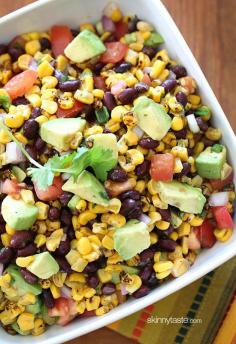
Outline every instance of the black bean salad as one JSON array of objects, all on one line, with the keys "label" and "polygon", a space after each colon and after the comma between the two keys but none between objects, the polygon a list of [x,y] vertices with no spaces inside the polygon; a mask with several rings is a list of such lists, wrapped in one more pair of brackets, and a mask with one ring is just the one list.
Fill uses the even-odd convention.
[{"label": "black bean salad", "polygon": [[211,109],[203,104],[195,82],[184,66],[171,59],[163,45],[164,41],[151,24],[135,16],[123,16],[117,5],[110,4],[104,9],[101,19],[95,23],[84,23],[74,30],[64,25],[55,25],[47,32],[31,32],[17,36],[8,44],[0,44],[0,201],[1,205],[0,228],[0,321],[5,330],[12,334],[41,335],[49,324],[65,325],[74,318],[105,314],[130,297],[137,298],[143,297],[166,280],[180,276],[190,269],[201,249],[210,248],[218,241],[225,242],[231,238],[233,227],[233,201],[235,197],[232,168],[227,161],[227,149],[221,142],[221,130],[211,125]]}]

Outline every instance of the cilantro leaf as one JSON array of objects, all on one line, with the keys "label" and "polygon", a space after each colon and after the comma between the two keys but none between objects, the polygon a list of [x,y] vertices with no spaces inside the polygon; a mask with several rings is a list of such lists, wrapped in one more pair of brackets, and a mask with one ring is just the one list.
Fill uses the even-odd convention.
[{"label": "cilantro leaf", "polygon": [[46,190],[48,186],[52,185],[53,183],[54,175],[53,171],[49,168],[45,167],[40,167],[42,168],[29,168],[28,170],[28,174],[37,185],[37,187],[41,190]]},{"label": "cilantro leaf", "polygon": [[9,110],[10,104],[11,106],[11,101],[9,96],[7,95],[0,95],[0,106],[2,106],[5,110]]},{"label": "cilantro leaf", "polygon": [[91,160],[90,165],[93,169],[97,178],[104,182],[107,178],[108,171],[110,171],[114,166],[116,162],[116,160],[112,158],[112,150],[109,149],[105,150],[98,146],[99,147],[96,147],[92,148]]}]

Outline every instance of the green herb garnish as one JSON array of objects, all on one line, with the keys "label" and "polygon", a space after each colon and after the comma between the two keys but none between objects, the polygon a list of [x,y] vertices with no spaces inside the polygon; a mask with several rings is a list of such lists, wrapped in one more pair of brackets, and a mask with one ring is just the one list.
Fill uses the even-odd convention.
[{"label": "green herb garnish", "polygon": [[207,116],[211,114],[211,110],[206,106],[203,106],[195,110],[195,115],[200,116]]},{"label": "green herb garnish", "polygon": [[144,45],[147,46],[156,46],[160,44],[164,43],[164,40],[162,36],[158,33],[154,32],[155,33],[151,33],[150,37],[144,42]]},{"label": "green herb garnish", "polygon": [[8,111],[11,104],[11,101],[9,96],[7,95],[0,95],[0,106],[4,108],[4,109]]},{"label": "green herb garnish", "polygon": [[102,108],[98,109],[95,110],[96,118],[99,124],[103,124],[107,122],[109,118],[109,113],[106,107],[104,105]]},{"label": "green herb garnish", "polygon": [[217,153],[221,153],[222,152],[224,147],[222,146],[224,145],[218,144],[214,144],[211,149],[211,151]]}]

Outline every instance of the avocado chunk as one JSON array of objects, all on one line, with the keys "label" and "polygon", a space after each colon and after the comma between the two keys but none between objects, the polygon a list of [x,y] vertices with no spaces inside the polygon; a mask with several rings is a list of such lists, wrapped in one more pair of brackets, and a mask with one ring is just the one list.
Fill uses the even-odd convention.
[{"label": "avocado chunk", "polygon": [[185,183],[181,183],[176,181],[170,182],[156,182],[157,189],[160,197],[162,201],[167,203],[178,208],[184,212],[197,214],[201,213],[205,204],[206,200],[200,188],[193,187]]},{"label": "avocado chunk", "polygon": [[76,210],[76,206],[78,202],[79,202],[81,198],[77,195],[74,195],[70,200],[67,205],[71,210],[71,211],[75,211]]},{"label": "avocado chunk", "polygon": [[27,175],[26,174],[21,168],[17,166],[13,166],[11,170],[14,175],[19,183],[23,182]]},{"label": "avocado chunk", "polygon": [[45,304],[43,304],[41,309],[42,317],[44,321],[47,325],[52,325],[56,323],[58,319],[58,317],[50,317],[48,313],[48,310]]},{"label": "avocado chunk", "polygon": [[182,223],[183,222],[181,218],[177,215],[175,211],[171,211],[171,224],[174,228],[178,228]]},{"label": "avocado chunk", "polygon": [[49,144],[53,146],[59,151],[69,151],[71,142],[84,130],[86,122],[84,119],[78,118],[57,118],[43,123],[40,129],[40,135],[42,139]]},{"label": "avocado chunk", "polygon": [[139,269],[135,267],[125,265],[121,265],[124,271],[129,274],[131,275],[135,274],[136,276],[139,272]]},{"label": "avocado chunk", "polygon": [[62,190],[65,191],[71,192],[85,200],[89,201],[93,203],[98,204],[105,206],[109,205],[109,198],[103,185],[98,181],[94,175],[87,171],[83,171],[79,176],[75,182],[73,177],[72,177],[63,185]]},{"label": "avocado chunk", "polygon": [[35,303],[34,304],[26,305],[26,312],[32,313],[33,314],[37,314],[41,312],[42,301],[38,298],[37,298]]},{"label": "avocado chunk", "polygon": [[33,256],[34,258],[33,262],[26,268],[32,273],[38,277],[42,279],[46,279],[57,273],[59,270],[59,266],[57,262],[52,256],[49,252],[43,252]]},{"label": "avocado chunk", "polygon": [[22,331],[17,323],[18,322],[13,322],[15,323],[11,324],[12,329],[14,330],[19,334],[23,336],[26,336],[30,334],[30,331]]},{"label": "avocado chunk", "polygon": [[143,222],[136,220],[130,220],[122,227],[116,229],[113,236],[114,242],[114,248],[118,253],[124,260],[130,259],[150,246],[150,237],[147,225]]},{"label": "avocado chunk", "polygon": [[145,96],[140,96],[134,103],[134,107],[133,111],[138,121],[138,126],[147,134],[154,140],[161,140],[167,133],[171,126],[171,117],[169,116],[161,105],[156,103],[152,100]]},{"label": "avocado chunk", "polygon": [[10,274],[12,279],[12,283],[13,287],[17,290],[18,295],[21,296],[27,293],[31,293],[35,295],[37,295],[41,294],[42,290],[41,286],[40,285],[36,283],[34,284],[30,284],[25,281],[20,272],[19,268],[15,265],[12,264],[7,267],[6,271]]},{"label": "avocado chunk", "polygon": [[67,57],[72,61],[77,63],[81,63],[90,59],[105,52],[106,51],[106,47],[98,36],[92,32],[86,29],[85,29],[78,34],[68,45],[65,49],[64,51],[66,56]]},{"label": "avocado chunk", "polygon": [[6,196],[2,203],[1,210],[2,215],[7,224],[12,228],[16,230],[26,230],[30,229],[36,220],[38,212],[38,208],[37,207],[33,205],[27,204],[21,199],[17,200],[12,197],[9,195],[7,196]]},{"label": "avocado chunk", "polygon": [[201,177],[211,179],[220,179],[224,164],[226,161],[226,148],[222,146],[222,151],[219,152],[213,151],[213,147],[207,147],[204,151],[200,153],[196,159],[196,164],[197,172]]},{"label": "avocado chunk", "polygon": [[86,143],[88,147],[96,147],[98,146],[104,149],[105,150],[111,150],[112,152],[111,160],[112,159],[114,159],[114,164],[112,167],[112,168],[116,166],[118,161],[118,149],[117,140],[115,135],[111,133],[107,133],[109,134],[97,134],[91,135],[86,139]]}]

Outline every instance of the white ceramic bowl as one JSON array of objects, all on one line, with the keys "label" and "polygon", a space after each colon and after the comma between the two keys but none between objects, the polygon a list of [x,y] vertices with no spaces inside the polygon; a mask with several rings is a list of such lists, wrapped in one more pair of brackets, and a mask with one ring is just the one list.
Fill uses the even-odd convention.
[{"label": "white ceramic bowl", "polygon": [[[236,231],[233,236],[226,244],[217,243],[212,249],[205,250],[198,258],[196,262],[187,273],[180,277],[166,283],[155,289],[148,295],[140,299],[131,300],[121,305],[102,317],[96,317],[74,321],[65,327],[54,326],[49,328],[42,336],[36,337],[29,336],[25,337],[8,335],[4,330],[0,329],[0,344],[9,344],[14,343],[23,344],[57,344],[85,334],[125,317],[165,297],[191,283],[207,273],[225,262],[236,254]],[[228,148],[228,154],[231,162],[236,172],[236,161],[234,157],[236,150],[236,139],[224,113],[196,61],[187,45],[170,16],[163,5],[159,0],[121,0],[117,1],[125,14],[137,14],[139,17],[152,23],[165,39],[165,45],[171,56],[185,66],[190,74],[196,79],[204,103],[208,105],[212,110],[214,124],[222,130],[223,136],[223,141]],[[1,43],[7,42],[18,34],[30,31],[44,30],[49,28],[54,24],[67,24],[74,29],[82,22],[89,21],[93,21],[100,18],[102,9],[103,9],[108,0],[40,0],[35,3],[8,15],[0,19]]]}]

